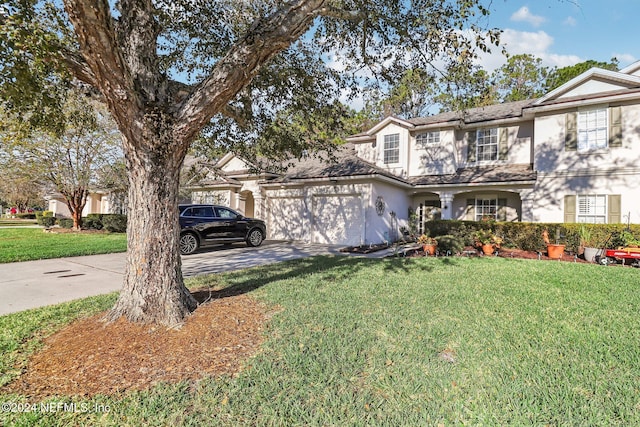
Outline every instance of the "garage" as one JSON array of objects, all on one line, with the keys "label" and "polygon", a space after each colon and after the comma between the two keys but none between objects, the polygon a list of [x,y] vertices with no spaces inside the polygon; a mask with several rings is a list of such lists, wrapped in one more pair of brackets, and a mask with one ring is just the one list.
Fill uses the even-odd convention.
[{"label": "garage", "polygon": [[304,221],[304,199],[301,197],[285,197],[283,198],[269,198],[267,221],[267,233],[269,239],[278,240],[302,240],[302,235],[304,228],[303,219]]},{"label": "garage", "polygon": [[319,195],[313,196],[312,211],[312,216],[313,222],[312,227],[312,242],[325,244],[358,245],[362,243],[364,227],[364,217],[363,212],[362,199],[360,194],[337,194],[333,195]]}]

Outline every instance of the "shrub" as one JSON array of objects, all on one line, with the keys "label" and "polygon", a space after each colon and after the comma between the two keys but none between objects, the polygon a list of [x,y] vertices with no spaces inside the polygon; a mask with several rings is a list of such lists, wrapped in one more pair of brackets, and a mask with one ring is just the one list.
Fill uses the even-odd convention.
[{"label": "shrub", "polygon": [[438,243],[438,249],[440,253],[446,253],[455,254],[459,253],[463,250],[465,245],[463,240],[453,235],[449,234],[447,235],[438,236],[436,239]]},{"label": "shrub", "polygon": [[34,213],[18,213],[14,216],[18,219],[36,219],[36,214]]},{"label": "shrub", "polygon": [[[35,213],[35,216],[38,224],[46,226],[43,221],[43,218],[53,218],[53,212],[51,211],[39,211]],[[50,226],[54,224],[49,225]]]},{"label": "shrub", "polygon": [[126,232],[127,222],[127,216],[120,214],[103,214],[102,217],[102,223],[105,229],[111,232],[116,232],[121,233]]},{"label": "shrub", "polygon": [[41,225],[48,228],[53,226],[54,224],[55,226],[56,218],[52,216],[42,216],[40,224]]},{"label": "shrub", "polygon": [[102,219],[103,215],[101,214],[90,214],[83,218],[83,228],[88,229],[101,230],[104,226]]},{"label": "shrub", "polygon": [[[559,230],[560,239],[559,243],[565,244],[568,251],[577,253],[581,244],[580,230],[583,224],[567,223],[560,224],[550,223],[500,222],[445,220],[436,220],[425,222],[425,233],[436,237],[446,235],[451,235],[463,241],[465,245],[472,245],[474,233],[479,230],[485,230],[490,229],[503,240],[502,247],[511,248],[518,248],[524,250],[537,252],[546,250],[546,245],[541,237],[545,228],[555,243],[556,230]],[[630,236],[640,241],[640,225],[633,224],[629,226],[629,235],[622,234],[628,227],[623,224],[588,224],[592,239],[598,243],[597,247],[615,248],[630,243]]]},{"label": "shrub", "polygon": [[63,228],[67,229],[71,229],[73,227],[74,223],[73,219],[69,218],[59,218],[57,221],[58,225],[59,225]]}]

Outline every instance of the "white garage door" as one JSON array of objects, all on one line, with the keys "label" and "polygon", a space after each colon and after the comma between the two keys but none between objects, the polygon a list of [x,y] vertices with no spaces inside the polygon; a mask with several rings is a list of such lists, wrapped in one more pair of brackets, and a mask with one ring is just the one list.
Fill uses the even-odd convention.
[{"label": "white garage door", "polygon": [[316,243],[349,245],[361,245],[364,223],[362,203],[360,195],[333,195],[329,196],[313,196],[313,229],[312,242]]},{"label": "white garage door", "polygon": [[270,198],[267,223],[267,233],[269,239],[278,240],[302,240],[304,212],[304,204],[302,198]]}]

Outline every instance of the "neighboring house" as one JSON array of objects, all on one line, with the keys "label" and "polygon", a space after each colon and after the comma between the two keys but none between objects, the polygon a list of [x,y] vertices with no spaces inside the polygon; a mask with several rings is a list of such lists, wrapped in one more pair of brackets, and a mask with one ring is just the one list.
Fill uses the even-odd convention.
[{"label": "neighboring house", "polygon": [[[110,214],[114,213],[121,214],[126,213],[125,196],[123,193],[118,193],[96,190],[89,193],[82,215],[84,217],[90,214]],[[70,211],[62,195],[58,193],[54,193],[46,196],[47,206],[47,210],[52,211],[55,217],[71,217]]]},{"label": "neighboring house", "polygon": [[421,228],[424,221],[435,218],[477,220],[488,218],[505,221],[617,223],[640,221],[640,66],[640,61],[618,72],[594,68],[538,99],[503,104],[407,120],[388,117],[366,132],[347,138],[348,144],[338,151],[336,163],[323,163],[311,158],[303,159],[284,174],[251,174],[246,162],[229,154],[211,167],[205,180],[190,183],[193,201],[219,203],[238,209],[248,216],[257,216],[267,220],[268,238],[349,245],[375,243],[396,238],[400,226],[407,226],[410,213],[415,213]]}]

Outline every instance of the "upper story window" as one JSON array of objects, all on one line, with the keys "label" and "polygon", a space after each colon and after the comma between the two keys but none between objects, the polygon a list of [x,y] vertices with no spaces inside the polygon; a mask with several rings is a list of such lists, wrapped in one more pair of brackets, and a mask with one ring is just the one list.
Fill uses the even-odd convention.
[{"label": "upper story window", "polygon": [[383,154],[384,160],[384,164],[388,164],[399,163],[400,149],[399,138],[399,134],[393,134],[389,135],[384,135],[384,150]]},{"label": "upper story window", "polygon": [[440,142],[440,132],[438,131],[429,131],[431,132],[427,132],[421,133],[416,135],[416,143],[419,144],[425,145],[432,144],[436,144]]},{"label": "upper story window", "polygon": [[466,133],[467,151],[467,163],[473,163],[482,162],[507,161],[509,149],[508,143],[509,133],[507,128],[486,128],[470,131]]},{"label": "upper story window", "polygon": [[498,160],[498,128],[492,128],[490,129],[479,129],[477,132],[476,148],[477,152],[477,161],[493,161]]},{"label": "upper story window", "polygon": [[621,106],[613,106],[586,109],[566,113],[565,126],[565,139],[564,143],[565,151],[577,151],[585,153],[595,150],[600,150],[623,147],[623,115]]},{"label": "upper story window", "polygon": [[578,151],[587,151],[607,148],[608,144],[608,116],[606,108],[583,111],[578,111],[577,130],[578,138],[577,147]]}]

